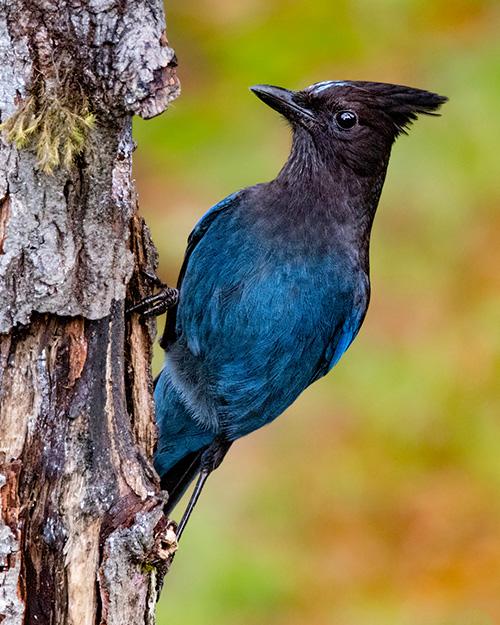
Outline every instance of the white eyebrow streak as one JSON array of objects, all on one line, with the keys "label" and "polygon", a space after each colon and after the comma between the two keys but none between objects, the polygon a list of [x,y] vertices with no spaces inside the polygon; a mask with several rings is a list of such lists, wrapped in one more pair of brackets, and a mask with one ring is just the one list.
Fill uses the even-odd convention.
[{"label": "white eyebrow streak", "polygon": [[331,87],[353,86],[351,82],[337,81],[322,81],[311,85],[308,89],[316,93],[320,93],[322,91]]}]

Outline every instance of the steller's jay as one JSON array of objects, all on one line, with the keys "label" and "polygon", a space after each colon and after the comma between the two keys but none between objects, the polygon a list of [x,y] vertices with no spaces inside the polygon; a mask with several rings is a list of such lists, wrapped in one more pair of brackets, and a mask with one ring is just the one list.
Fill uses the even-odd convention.
[{"label": "steller's jay", "polygon": [[267,85],[250,87],[254,94],[285,117],[294,131],[290,157],[274,180],[237,191],[210,209],[191,231],[178,283],[179,304],[169,311],[161,345],[166,351],[166,359],[155,388],[156,415],[160,438],[154,462],[164,488],[170,494],[165,513],[169,513],[198,473],[198,483],[178,528],[179,538],[209,473],[219,466],[233,441],[273,421],[313,382],[328,373],[353,341],[365,317],[370,295],[369,268],[369,238],[393,143],[419,113],[432,114],[448,99],[424,90],[376,82],[324,81],[298,92]]}]

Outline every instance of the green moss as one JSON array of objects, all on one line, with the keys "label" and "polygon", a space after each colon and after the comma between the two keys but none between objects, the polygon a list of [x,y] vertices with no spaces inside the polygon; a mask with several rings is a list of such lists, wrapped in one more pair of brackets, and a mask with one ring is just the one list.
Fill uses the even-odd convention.
[{"label": "green moss", "polygon": [[42,89],[38,94],[31,94],[26,97],[17,110],[6,122],[0,125],[0,129],[8,142],[15,145],[19,149],[28,149],[33,151],[36,155],[40,169],[51,175],[56,167],[70,167],[78,156],[82,154],[90,145],[90,136],[96,122],[96,116],[91,112],[88,99],[84,95],[49,98]]}]

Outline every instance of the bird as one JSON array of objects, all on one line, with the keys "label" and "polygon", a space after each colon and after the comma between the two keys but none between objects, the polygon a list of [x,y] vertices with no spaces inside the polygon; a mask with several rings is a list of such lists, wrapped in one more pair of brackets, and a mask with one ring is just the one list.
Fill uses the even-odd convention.
[{"label": "bird", "polygon": [[380,82],[332,80],[319,82],[299,91],[268,85],[255,85],[249,89],[261,100],[284,117],[292,131],[291,153],[274,180],[244,188],[217,203],[198,222],[190,234],[178,282],[179,302],[169,310],[160,344],[167,354],[155,387],[155,407],[159,434],[154,464],[169,498],[164,511],[169,515],[191,483],[198,479],[176,532],[179,540],[208,476],[220,465],[233,442],[275,420],[306,388],[331,370],[351,344],[363,323],[370,299],[369,254],[370,235],[394,140],[421,114],[434,115],[447,98],[425,90]]}]

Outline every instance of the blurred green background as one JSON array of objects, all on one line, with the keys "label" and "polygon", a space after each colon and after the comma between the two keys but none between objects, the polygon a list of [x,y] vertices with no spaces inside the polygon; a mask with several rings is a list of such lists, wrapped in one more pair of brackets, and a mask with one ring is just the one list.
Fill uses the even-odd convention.
[{"label": "blurred green background", "polygon": [[[290,139],[286,125],[246,89],[254,83],[268,83],[298,89],[326,79],[360,79],[393,82],[434,90],[451,98],[440,119],[420,118],[407,137],[400,138],[394,148],[372,238],[372,302],[365,324],[352,347],[328,377],[315,384],[275,423],[235,444],[221,468],[210,479],[182,541],[158,607],[158,625],[324,625],[482,625],[500,623],[500,167],[500,5],[498,0],[354,0],[348,1],[174,0],[165,4],[169,41],[178,54],[182,94],[165,115],[150,121],[135,120],[135,171],[142,212],[151,227],[160,255],[159,276],[174,285],[191,227],[210,206],[237,189],[273,178],[286,158]],[[157,353],[155,371],[163,358]]]}]

